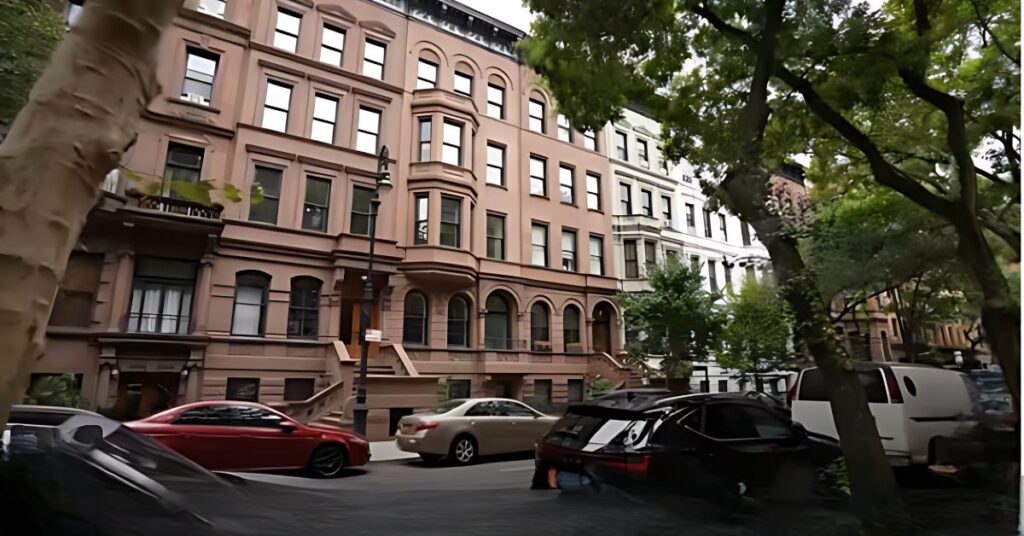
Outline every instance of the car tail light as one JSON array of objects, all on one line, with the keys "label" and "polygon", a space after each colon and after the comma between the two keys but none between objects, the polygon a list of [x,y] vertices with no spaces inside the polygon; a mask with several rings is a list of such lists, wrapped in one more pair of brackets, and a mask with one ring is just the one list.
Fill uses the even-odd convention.
[{"label": "car tail light", "polygon": [[799,375],[793,385],[789,390],[787,394],[787,405],[792,406],[793,401],[798,399]]},{"label": "car tail light", "polygon": [[416,424],[413,431],[416,432],[423,430],[429,430],[436,429],[440,423],[436,421],[427,421]]},{"label": "car tail light", "polygon": [[903,403],[903,397],[895,376],[890,368],[884,368],[884,374],[889,396],[890,403]]},{"label": "car tail light", "polygon": [[650,465],[650,455],[630,455],[626,457],[627,466],[626,464],[626,470],[632,472],[647,473]]}]

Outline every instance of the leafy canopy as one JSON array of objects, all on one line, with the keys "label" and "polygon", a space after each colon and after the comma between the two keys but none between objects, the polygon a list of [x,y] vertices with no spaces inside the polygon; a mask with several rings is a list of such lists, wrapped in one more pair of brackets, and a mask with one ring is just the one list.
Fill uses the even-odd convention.
[{"label": "leafy canopy", "polygon": [[729,320],[722,333],[723,346],[716,354],[718,365],[734,370],[743,375],[764,373],[792,368],[796,362],[792,345],[793,315],[788,305],[775,286],[752,278],[747,278],[740,290],[727,302],[726,311]]},{"label": "leafy canopy", "polygon": [[46,0],[0,0],[0,85],[0,125],[9,124],[28,99],[29,92],[48,61],[50,55],[64,36],[65,28],[61,15]]}]

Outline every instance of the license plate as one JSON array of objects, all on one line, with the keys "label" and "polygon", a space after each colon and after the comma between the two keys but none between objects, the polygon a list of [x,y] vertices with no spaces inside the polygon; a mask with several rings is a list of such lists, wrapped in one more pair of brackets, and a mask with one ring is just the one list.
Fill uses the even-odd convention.
[{"label": "license plate", "polygon": [[568,489],[589,488],[593,485],[591,478],[584,474],[568,471],[558,471],[557,476],[557,484],[559,489]]}]

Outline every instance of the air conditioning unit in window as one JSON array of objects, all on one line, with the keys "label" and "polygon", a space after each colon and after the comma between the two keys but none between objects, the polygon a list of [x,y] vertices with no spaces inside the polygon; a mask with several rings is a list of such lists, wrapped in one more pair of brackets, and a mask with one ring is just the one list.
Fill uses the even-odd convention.
[{"label": "air conditioning unit in window", "polygon": [[205,96],[197,94],[191,93],[187,93],[182,96],[182,99],[189,102],[207,106],[209,105],[209,100]]}]

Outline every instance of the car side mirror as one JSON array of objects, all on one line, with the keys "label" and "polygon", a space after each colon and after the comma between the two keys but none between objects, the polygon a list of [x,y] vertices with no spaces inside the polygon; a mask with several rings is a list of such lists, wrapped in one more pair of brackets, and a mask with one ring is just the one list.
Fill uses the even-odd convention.
[{"label": "car side mirror", "polygon": [[281,421],[277,426],[285,433],[290,433],[294,432],[298,427],[292,423],[284,421]]}]

